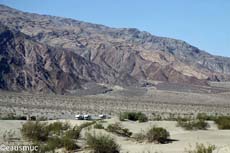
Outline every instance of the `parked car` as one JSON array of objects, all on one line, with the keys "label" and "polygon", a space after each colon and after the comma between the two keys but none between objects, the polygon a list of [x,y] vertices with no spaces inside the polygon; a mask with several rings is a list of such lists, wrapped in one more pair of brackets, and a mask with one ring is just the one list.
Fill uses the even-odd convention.
[{"label": "parked car", "polygon": [[91,116],[87,114],[85,114],[84,116],[83,114],[84,120],[90,120],[91,118]]},{"label": "parked car", "polygon": [[104,114],[100,114],[98,117],[101,119],[105,119],[106,117],[106,115]]},{"label": "parked car", "polygon": [[75,119],[80,120],[84,120],[84,116],[80,114],[76,115],[75,114]]}]

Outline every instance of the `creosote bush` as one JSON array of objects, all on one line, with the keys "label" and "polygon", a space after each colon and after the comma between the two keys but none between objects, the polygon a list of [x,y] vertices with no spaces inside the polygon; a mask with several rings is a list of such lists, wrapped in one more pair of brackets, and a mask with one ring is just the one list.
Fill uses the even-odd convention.
[{"label": "creosote bush", "polygon": [[130,129],[124,128],[120,125],[122,124],[116,123],[114,124],[109,124],[107,128],[107,131],[110,132],[114,133],[118,135],[126,137],[130,137],[132,134],[133,133],[128,130]]},{"label": "creosote bush", "polygon": [[186,130],[206,130],[208,127],[208,123],[201,119],[195,119],[183,118],[179,118],[177,121],[177,126],[179,126],[185,129]]},{"label": "creosote bush", "polygon": [[119,153],[120,151],[120,147],[115,141],[115,140],[108,135],[98,134],[99,135],[94,134],[96,133],[92,134],[87,133],[86,136],[86,140],[87,144],[93,151],[93,153]]},{"label": "creosote bush", "polygon": [[77,126],[74,126],[73,128],[66,131],[65,134],[66,137],[74,139],[79,139],[81,130],[83,129]]},{"label": "creosote bush", "polygon": [[67,150],[75,150],[79,148],[76,144],[75,141],[80,137],[80,133],[82,129],[92,124],[85,124],[80,126],[76,126],[72,128],[71,127],[68,123],[56,122],[48,124],[49,123],[36,121],[36,122],[29,121],[24,124],[23,125],[21,131],[22,135],[26,138],[30,140],[35,144],[39,145],[39,153],[47,152],[52,151],[53,153],[56,149],[60,148],[64,148]]},{"label": "creosote bush", "polygon": [[148,131],[146,135],[148,142],[163,143],[161,144],[168,143],[168,140],[170,136],[169,132],[165,129],[161,127],[154,127],[156,126],[153,127]]},{"label": "creosote bush", "polygon": [[62,147],[63,147],[63,143],[62,139],[57,136],[49,138],[45,145],[43,146],[43,150],[46,151],[56,151],[54,150]]},{"label": "creosote bush", "polygon": [[49,131],[59,135],[61,134],[61,132],[68,130],[70,127],[69,123],[65,122],[67,123],[63,123],[58,121],[57,122],[51,123],[47,126],[48,130]]},{"label": "creosote bush", "polygon": [[21,131],[21,132],[24,137],[30,139],[28,140],[37,141],[45,141],[47,140],[49,135],[49,131],[47,127],[47,124],[46,123],[42,123],[37,121],[35,122],[29,121],[24,124],[23,125]]},{"label": "creosote bush", "polygon": [[77,146],[74,140],[75,139],[73,139],[70,137],[64,136],[63,138],[62,136],[62,141],[63,147],[67,150],[75,150],[80,148],[81,147]]},{"label": "creosote bush", "polygon": [[217,148],[213,145],[210,145],[206,146],[203,144],[196,144],[196,148],[194,149],[187,150],[184,152],[189,153],[213,153],[213,151]]},{"label": "creosote bush", "polygon": [[120,121],[131,120],[132,121],[147,122],[148,120],[147,116],[144,114],[140,112],[122,112],[124,113],[120,113],[119,117]]},{"label": "creosote bush", "polygon": [[219,116],[215,121],[215,122],[217,125],[219,129],[224,129],[222,130],[226,129],[230,129],[230,116]]},{"label": "creosote bush", "polygon": [[205,113],[198,113],[196,117],[198,120],[205,120],[210,121],[214,121],[219,117],[216,115],[209,115]]}]

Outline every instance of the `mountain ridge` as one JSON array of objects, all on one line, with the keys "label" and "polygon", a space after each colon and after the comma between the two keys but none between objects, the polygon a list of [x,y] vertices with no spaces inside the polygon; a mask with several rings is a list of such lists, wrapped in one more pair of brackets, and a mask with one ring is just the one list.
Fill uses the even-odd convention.
[{"label": "mountain ridge", "polygon": [[[67,18],[27,13],[1,5],[0,6],[0,21],[3,25],[27,35],[29,39],[39,43],[64,50],[68,50],[82,57],[87,61],[96,65],[106,73],[101,74],[107,76],[111,73],[111,77],[98,82],[128,85],[135,84],[136,80],[139,82],[158,81],[187,84],[207,85],[207,80],[216,81],[225,81],[230,80],[230,58],[212,55],[193,46],[185,42],[185,41],[162,37],[156,36],[144,31],[140,31],[134,28],[112,28],[102,25],[89,23]],[[70,63],[66,65],[72,65]]]}]

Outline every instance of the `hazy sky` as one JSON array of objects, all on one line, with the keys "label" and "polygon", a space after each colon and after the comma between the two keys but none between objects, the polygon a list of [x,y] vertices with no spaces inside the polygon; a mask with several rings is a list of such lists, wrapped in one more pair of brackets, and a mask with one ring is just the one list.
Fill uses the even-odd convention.
[{"label": "hazy sky", "polygon": [[217,55],[230,56],[230,0],[0,0],[0,4],[4,4],[17,9],[29,12],[67,17],[89,22],[107,25],[113,27],[128,27],[137,28],[144,31],[147,31],[155,35],[169,37],[184,40],[193,45],[201,49]]}]

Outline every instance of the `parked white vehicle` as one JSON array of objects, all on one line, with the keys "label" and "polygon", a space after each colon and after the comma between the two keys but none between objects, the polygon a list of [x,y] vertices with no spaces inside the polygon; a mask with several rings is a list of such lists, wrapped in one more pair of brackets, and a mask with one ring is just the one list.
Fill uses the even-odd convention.
[{"label": "parked white vehicle", "polygon": [[90,120],[91,118],[91,116],[87,114],[86,114],[84,115],[83,116],[84,120]]},{"label": "parked white vehicle", "polygon": [[101,119],[105,119],[106,117],[106,115],[104,114],[100,114],[98,117]]},{"label": "parked white vehicle", "polygon": [[75,119],[79,120],[83,120],[84,118],[84,116],[80,114],[76,115],[75,114]]},{"label": "parked white vehicle", "polygon": [[77,114],[76,116],[75,114],[75,119],[78,120],[92,120],[103,119],[107,119],[112,118],[108,115],[104,114],[95,115],[85,114]]}]

